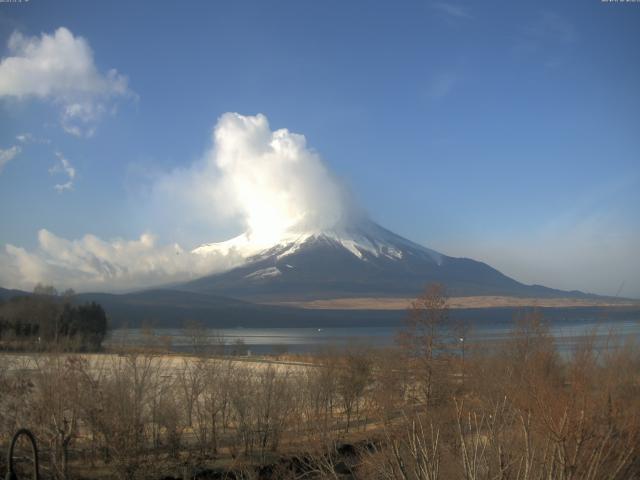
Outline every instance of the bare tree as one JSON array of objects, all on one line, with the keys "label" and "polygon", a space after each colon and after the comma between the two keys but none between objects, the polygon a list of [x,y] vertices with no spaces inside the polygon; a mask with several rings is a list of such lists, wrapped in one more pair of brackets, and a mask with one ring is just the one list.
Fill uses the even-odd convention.
[{"label": "bare tree", "polygon": [[203,385],[205,372],[205,361],[200,358],[195,358],[184,357],[182,360],[182,367],[177,375],[177,382],[180,389],[186,414],[187,422],[188,426],[193,426],[193,413],[194,407],[203,389]]},{"label": "bare tree", "polygon": [[228,360],[216,361],[205,362],[204,368],[201,401],[197,403],[197,413],[200,442],[206,443],[214,454],[218,452],[219,439],[222,431],[226,428],[229,415],[229,388],[235,373],[234,364]]},{"label": "bare tree", "polygon": [[434,387],[437,374],[437,357],[446,350],[445,333],[445,324],[448,318],[448,298],[443,284],[433,283],[426,286],[424,292],[411,303],[405,323],[405,328],[399,333],[397,340],[400,346],[404,349],[408,356],[408,360],[414,367],[415,381],[422,386],[422,392],[426,403],[430,403],[434,396]]},{"label": "bare tree", "polygon": [[372,364],[367,351],[360,349],[350,349],[345,354],[342,363],[338,372],[338,391],[342,400],[342,404],[346,418],[345,431],[348,432],[355,413],[357,419],[362,399],[366,389],[370,384],[372,380]]},{"label": "bare tree", "polygon": [[183,332],[188,341],[193,353],[197,355],[202,355],[209,352],[210,345],[210,339],[207,334],[207,329],[203,323],[193,320],[189,320],[184,323]]},{"label": "bare tree", "polygon": [[97,436],[102,447],[104,462],[113,463],[113,469],[122,480],[135,478],[139,472],[149,467],[150,463],[145,454],[152,443],[149,434],[151,430],[153,405],[158,403],[157,395],[162,391],[158,384],[164,381],[161,373],[165,365],[161,358],[149,352],[142,355],[132,353],[106,359],[97,367],[82,370],[81,395],[80,402],[83,420]]},{"label": "bare tree", "polygon": [[310,409],[306,421],[314,431],[313,433],[319,435],[323,442],[327,441],[330,432],[333,427],[334,408],[337,400],[338,378],[339,365],[336,352],[331,350],[318,353],[316,367],[305,370],[306,390],[308,401],[308,405]]},{"label": "bare tree", "polygon": [[410,383],[407,370],[405,366],[406,360],[400,353],[397,348],[375,350],[372,357],[373,379],[372,398],[378,415],[383,421],[385,425],[392,421],[394,417],[405,404],[407,391]]},{"label": "bare tree", "polygon": [[264,461],[267,450],[276,451],[280,442],[283,433],[287,426],[287,421],[296,403],[295,393],[291,387],[289,369],[278,369],[272,365],[258,372],[255,384],[255,401],[254,422],[258,440],[260,458]]},{"label": "bare tree", "polygon": [[79,411],[77,399],[78,395],[78,382],[75,376],[78,364],[86,362],[82,357],[69,357],[65,355],[51,354],[43,356],[34,357],[35,370],[32,378],[34,385],[34,390],[29,399],[29,409],[32,415],[32,421],[40,438],[44,439],[49,446],[51,464],[56,478],[68,479],[68,468],[69,448],[78,435],[78,421]]},{"label": "bare tree", "polygon": [[426,429],[420,416],[404,419],[403,428],[389,431],[386,427],[384,431],[383,443],[379,445],[373,444],[373,448],[364,452],[364,461],[371,473],[381,480],[436,480],[440,479],[441,445],[440,431],[432,424]]}]

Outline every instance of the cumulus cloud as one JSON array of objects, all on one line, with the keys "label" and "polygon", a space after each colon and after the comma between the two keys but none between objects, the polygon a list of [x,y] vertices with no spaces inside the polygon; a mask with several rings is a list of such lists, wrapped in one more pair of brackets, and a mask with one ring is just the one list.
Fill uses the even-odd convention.
[{"label": "cumulus cloud", "polygon": [[67,190],[71,190],[73,187],[74,180],[76,176],[76,171],[68,159],[63,156],[60,152],[55,152],[58,161],[48,170],[51,175],[58,174],[62,174],[66,176],[67,181],[63,183],[54,184],[54,188],[59,194]]},{"label": "cumulus cloud", "polygon": [[213,132],[213,145],[203,158],[187,169],[179,169],[159,177],[153,188],[153,196],[163,208],[166,204],[165,199],[170,199],[173,205],[179,205],[179,210],[193,212],[200,217],[218,221],[221,217],[240,221],[245,230],[255,241],[268,243],[278,238],[285,232],[320,230],[335,227],[356,211],[345,190],[323,163],[319,155],[307,146],[305,137],[285,129],[272,130],[265,115],[245,116],[234,113],[225,113],[219,120]]},{"label": "cumulus cloud", "polygon": [[5,165],[18,155],[21,151],[21,147],[16,145],[15,145],[7,149],[0,149],[0,172],[1,174]]},{"label": "cumulus cloud", "polygon": [[232,252],[225,256],[212,254],[204,257],[185,251],[177,244],[158,246],[153,235],[147,233],[134,240],[115,239],[108,242],[90,234],[76,240],[66,240],[42,228],[38,233],[38,246],[33,252],[10,244],[5,246],[5,253],[0,255],[0,281],[3,286],[30,289],[39,282],[84,291],[95,289],[116,291],[191,279],[237,264],[242,260]]},{"label": "cumulus cloud", "polygon": [[[222,116],[213,130],[211,146],[202,158],[188,168],[175,170],[160,176],[152,186],[152,195],[163,206],[164,222],[174,226],[185,218],[206,218],[235,223],[239,219],[252,244],[267,245],[285,234],[336,227],[355,211],[344,190],[325,166],[319,155],[308,147],[304,136],[281,129],[272,131],[265,115],[245,116],[228,112]],[[64,239],[46,230],[39,230],[38,247],[32,251],[13,245],[6,245],[4,254],[0,255],[0,285],[21,288],[31,288],[38,282],[53,284],[61,288],[71,287],[77,290],[122,290],[188,280],[230,268],[243,262],[241,252],[234,248],[210,252],[206,255],[191,252],[178,244],[158,245],[155,237],[148,233],[135,240],[118,239],[106,241],[90,234],[76,240]],[[66,158],[58,152],[58,161],[51,171],[68,175],[69,182],[55,187],[61,191],[71,187],[76,172]],[[211,230],[209,239],[214,239],[217,231]],[[180,207],[170,211],[171,205]]]},{"label": "cumulus cloud", "polygon": [[61,124],[66,132],[79,136],[91,136],[95,130],[95,125],[106,112],[111,110],[111,102],[118,97],[130,97],[134,96],[128,86],[127,78],[113,69],[101,74],[96,65],[92,49],[84,38],[77,36],[64,27],[60,27],[52,34],[43,33],[38,37],[27,37],[16,31],[10,37],[8,43],[9,56],[0,60],[0,97],[21,99],[33,97],[52,101],[61,107]]}]

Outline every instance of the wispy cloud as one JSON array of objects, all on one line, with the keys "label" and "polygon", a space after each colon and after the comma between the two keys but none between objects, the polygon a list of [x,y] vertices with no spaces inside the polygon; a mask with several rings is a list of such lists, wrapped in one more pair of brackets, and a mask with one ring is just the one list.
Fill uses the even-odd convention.
[{"label": "wispy cloud", "polygon": [[76,176],[76,172],[75,168],[71,165],[70,161],[66,158],[59,152],[54,152],[58,160],[49,170],[50,175],[57,174],[62,174],[66,175],[67,179],[66,183],[61,183],[54,185],[54,189],[60,194],[66,190],[71,190]]},{"label": "wispy cloud", "polygon": [[51,139],[38,137],[33,134],[29,132],[25,132],[16,136],[16,139],[20,142],[24,144],[30,144],[34,143],[39,144],[51,144]]},{"label": "wispy cloud", "polygon": [[446,16],[450,18],[457,19],[468,19],[472,18],[472,16],[469,9],[460,5],[448,2],[433,2],[430,4],[433,9]]},{"label": "wispy cloud", "polygon": [[16,157],[21,151],[21,147],[16,145],[15,145],[7,149],[0,149],[0,172],[1,174],[5,165]]},{"label": "wispy cloud", "polygon": [[61,26],[52,34],[43,33],[40,37],[27,37],[16,31],[10,37],[8,43],[9,56],[0,60],[0,98],[7,97],[20,99],[37,98],[51,101],[60,106],[60,120],[62,128],[68,133],[78,136],[92,136],[96,125],[105,112],[112,111],[111,104],[118,98],[135,98],[136,96],[129,88],[127,78],[114,69],[102,74],[95,65],[93,52],[86,40]]}]

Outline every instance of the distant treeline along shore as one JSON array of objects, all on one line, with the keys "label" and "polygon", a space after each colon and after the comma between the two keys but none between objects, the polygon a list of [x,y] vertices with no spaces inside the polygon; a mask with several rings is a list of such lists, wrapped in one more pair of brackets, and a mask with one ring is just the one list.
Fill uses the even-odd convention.
[{"label": "distant treeline along shore", "polygon": [[3,302],[0,298],[0,348],[13,350],[63,348],[68,350],[91,351],[99,350],[107,332],[107,317],[102,306],[94,302],[78,305],[72,304],[73,290],[68,290],[60,295],[54,287],[39,285],[35,287],[33,295],[17,296]]}]

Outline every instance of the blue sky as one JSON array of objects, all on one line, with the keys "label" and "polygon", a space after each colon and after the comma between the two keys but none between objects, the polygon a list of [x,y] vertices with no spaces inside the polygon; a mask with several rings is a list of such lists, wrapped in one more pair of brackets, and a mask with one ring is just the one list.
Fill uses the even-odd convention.
[{"label": "blue sky", "polygon": [[449,255],[477,258],[524,282],[610,294],[640,297],[640,49],[640,3],[603,3],[598,0],[514,2],[270,2],[47,2],[0,3],[0,55],[3,61],[27,54],[8,41],[18,31],[23,37],[15,44],[34,45],[64,26],[74,41],[81,37],[92,53],[90,86],[79,93],[58,77],[58,87],[44,93],[14,77],[3,83],[0,69],[0,163],[0,246],[11,245],[37,256],[42,246],[41,229],[72,241],[89,233],[105,241],[138,239],[143,232],[157,235],[157,246],[177,242],[187,250],[203,242],[223,240],[242,231],[242,222],[211,212],[211,223],[171,205],[171,198],[157,201],[157,179],[199,161],[211,147],[212,130],[223,113],[265,114],[273,130],[283,128],[300,134],[374,219],[391,230]]}]

